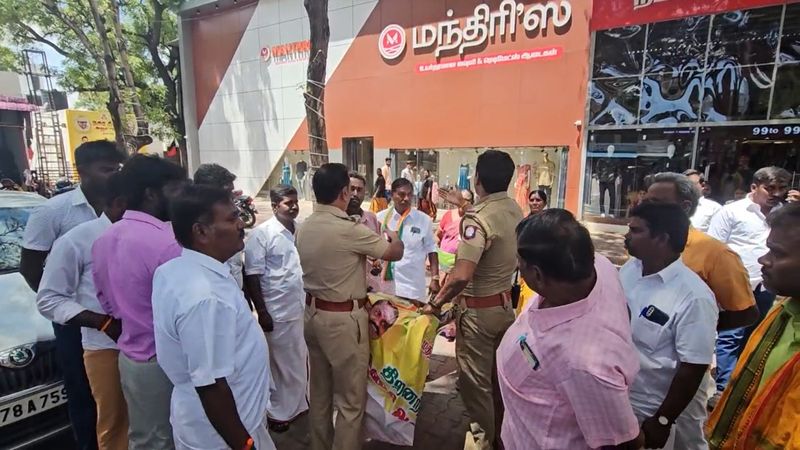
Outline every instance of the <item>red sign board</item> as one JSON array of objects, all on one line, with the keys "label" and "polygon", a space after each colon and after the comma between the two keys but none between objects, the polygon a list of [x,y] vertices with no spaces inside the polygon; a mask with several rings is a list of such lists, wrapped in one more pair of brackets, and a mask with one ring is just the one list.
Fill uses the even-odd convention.
[{"label": "red sign board", "polygon": [[592,31],[601,30],[625,26],[664,21],[698,15],[705,15],[734,10],[746,9],[785,4],[788,0],[594,0],[592,17],[590,23]]}]

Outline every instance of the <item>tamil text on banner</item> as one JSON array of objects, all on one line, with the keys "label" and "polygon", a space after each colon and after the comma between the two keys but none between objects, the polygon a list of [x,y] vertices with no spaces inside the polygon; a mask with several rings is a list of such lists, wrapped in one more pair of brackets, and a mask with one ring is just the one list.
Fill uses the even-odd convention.
[{"label": "tamil text on banner", "polygon": [[366,437],[399,445],[413,445],[415,421],[420,408],[438,321],[433,316],[420,314],[415,306],[396,297],[380,294],[370,294],[369,330],[371,355],[369,368],[365,425]]}]

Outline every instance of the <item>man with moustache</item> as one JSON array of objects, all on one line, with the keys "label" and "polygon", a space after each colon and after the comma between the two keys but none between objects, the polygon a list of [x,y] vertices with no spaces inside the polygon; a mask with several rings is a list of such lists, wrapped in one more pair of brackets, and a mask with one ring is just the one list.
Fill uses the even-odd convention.
[{"label": "man with moustache", "polygon": [[[770,212],[781,207],[788,191],[791,174],[784,169],[773,166],[760,169],[752,176],[751,192],[744,198],[724,206],[712,219],[708,230],[708,234],[726,244],[740,256],[749,274],[749,280],[759,312],[759,322],[765,317],[775,300],[775,294],[768,291],[762,284],[761,269],[758,259],[767,253],[766,240],[769,233],[769,228],[766,219]],[[743,346],[752,330],[752,326],[738,328],[721,332],[718,341],[717,368],[717,390],[722,391],[725,387]]]},{"label": "man with moustache", "polygon": [[188,181],[184,169],[168,161],[155,156],[135,155],[126,163],[121,172],[125,180],[124,194],[127,201],[127,209],[121,220],[111,225],[95,242],[92,248],[93,274],[98,300],[105,313],[121,321],[122,330],[118,340],[120,380],[128,409],[130,450],[168,450],[174,447],[170,422],[170,396],[172,384],[156,361],[157,352],[153,327],[152,297],[153,275],[158,267],[181,254],[181,249],[174,236],[168,213],[171,200]]},{"label": "man with moustache", "polygon": [[119,352],[116,343],[121,331],[120,321],[104,313],[98,301],[92,274],[92,262],[91,249],[94,242],[111,224],[120,220],[125,210],[126,202],[122,192],[125,181],[118,171],[108,179],[103,211],[99,218],[78,225],[56,240],[49,254],[37,295],[37,307],[42,315],[55,323],[80,327],[82,337],[83,359],[88,380],[96,406],[97,416],[96,426],[97,446],[100,450],[128,450],[128,424],[127,409],[120,382],[118,363]]},{"label": "man with moustache", "polygon": [[[365,310],[367,287],[364,269],[367,257],[397,262],[403,255],[403,243],[394,232],[386,231],[389,242],[365,227],[353,221],[346,212],[351,197],[350,182],[347,167],[337,163],[328,163],[321,166],[313,175],[312,185],[317,203],[312,214],[298,230],[296,241],[301,263],[306,294],[305,327],[304,334],[309,349],[311,444],[312,450],[359,450],[362,445],[362,425],[366,402],[367,373],[369,362],[368,315]],[[333,424],[334,410],[337,414]]]},{"label": "man with moustache", "polygon": [[800,255],[800,204],[790,204],[770,214],[766,222],[771,229],[766,244],[769,252],[759,258],[763,283],[769,291],[788,298],[774,307],[754,332],[745,347],[728,386],[710,417],[706,430],[711,450],[741,449],[760,449],[797,448],[800,442],[797,424],[800,419],[800,404],[796,401],[800,393],[800,376],[797,367],[800,362]]},{"label": "man with moustache", "polygon": [[[508,153],[489,149],[478,157],[474,180],[478,203],[466,212],[461,222],[461,236],[454,265],[445,284],[435,298],[422,311],[433,314],[448,302],[456,300],[460,306],[457,313],[456,359],[459,369],[459,390],[471,421],[465,442],[465,449],[493,449],[497,442],[496,418],[492,401],[495,391],[492,380],[495,364],[494,355],[506,330],[515,321],[511,300],[511,293],[513,274],[517,267],[516,246],[516,227],[523,217],[521,209],[507,193],[516,166]],[[458,204],[457,198],[449,198],[449,203]]]},{"label": "man with moustache", "polygon": [[[352,170],[349,174],[350,182],[351,198],[346,211],[348,215],[375,232],[376,234],[380,234],[380,224],[375,214],[370,211],[363,210],[362,205],[366,197],[366,180],[364,176]],[[379,260],[375,260],[368,257],[366,265],[367,267],[367,281],[370,292],[380,292],[382,288],[380,273],[382,266]]]},{"label": "man with moustache", "polygon": [[633,342],[639,353],[640,370],[630,388],[631,404],[644,432],[645,448],[659,448],[685,450],[701,450],[707,448],[702,429],[706,417],[707,391],[699,388],[707,373],[713,358],[718,310],[713,294],[706,284],[682,262],[680,257],[686,243],[689,226],[689,218],[678,205],[644,202],[632,210],[629,231],[625,237],[625,246],[632,257],[620,270],[620,279],[629,306]]},{"label": "man with moustache", "polygon": [[270,349],[270,366],[275,388],[267,411],[270,428],[276,432],[286,431],[293,420],[308,409],[308,351],[303,334],[303,318],[305,294],[303,289],[302,270],[295,243],[297,226],[296,219],[299,213],[298,191],[290,185],[277,185],[269,191],[274,216],[251,231],[245,246],[245,281]]},{"label": "man with moustache", "polygon": [[[50,199],[32,213],[27,223],[23,238],[20,262],[20,273],[34,292],[38,291],[46,259],[55,241],[77,225],[97,219],[102,211],[107,193],[107,183],[110,176],[117,173],[126,156],[118,150],[113,142],[101,140],[82,143],[75,151],[75,163],[81,182],[77,188]],[[96,429],[96,407],[85,371],[82,347],[82,335],[79,325],[53,323],[56,346],[56,356],[61,368],[65,388],[70,399],[67,406],[78,450],[92,450],[97,448]]]},{"label": "man with moustache", "polygon": [[262,331],[253,317],[234,278],[225,262],[244,247],[244,225],[228,191],[201,185],[187,187],[172,201],[170,215],[175,236],[182,246],[181,255],[158,268],[153,278],[152,304],[155,340],[159,363],[173,385],[170,419],[173,426],[175,448],[179,450],[256,449],[276,449],[264,425],[269,398],[270,375],[268,347]]},{"label": "man with moustache", "polygon": [[418,306],[422,306],[428,301],[426,289],[426,258],[429,263],[431,272],[431,283],[428,287],[431,293],[438,293],[440,289],[438,256],[432,222],[429,216],[411,206],[413,194],[413,184],[405,178],[399,178],[391,184],[392,207],[378,213],[377,217],[382,229],[396,232],[404,244],[405,250],[404,256],[400,261],[385,263],[382,277],[386,293],[408,300]]}]

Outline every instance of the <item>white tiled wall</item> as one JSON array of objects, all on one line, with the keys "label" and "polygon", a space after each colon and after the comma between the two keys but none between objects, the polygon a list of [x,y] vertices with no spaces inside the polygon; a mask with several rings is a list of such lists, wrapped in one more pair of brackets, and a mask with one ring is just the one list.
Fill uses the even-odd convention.
[{"label": "white tiled wall", "polygon": [[[238,176],[237,187],[250,194],[257,193],[273,170],[283,159],[284,151],[305,117],[303,89],[305,83],[307,62],[300,62],[278,65],[264,63],[260,57],[260,48],[305,40],[309,39],[309,24],[302,0],[261,0],[257,7],[215,96],[198,131],[200,162],[216,162],[226,167]],[[329,16],[331,35],[328,64],[328,78],[332,75],[352,42],[376,5],[378,0],[329,0]],[[331,153],[331,160],[341,159],[336,150]]]}]

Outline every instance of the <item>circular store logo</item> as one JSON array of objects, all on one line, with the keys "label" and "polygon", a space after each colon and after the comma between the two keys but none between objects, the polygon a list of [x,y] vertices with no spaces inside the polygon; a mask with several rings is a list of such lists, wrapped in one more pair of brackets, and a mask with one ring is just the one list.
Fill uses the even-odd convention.
[{"label": "circular store logo", "polygon": [[391,24],[384,28],[379,37],[378,47],[382,57],[388,60],[393,60],[399,57],[404,52],[406,45],[406,36],[404,28],[396,24]]}]

